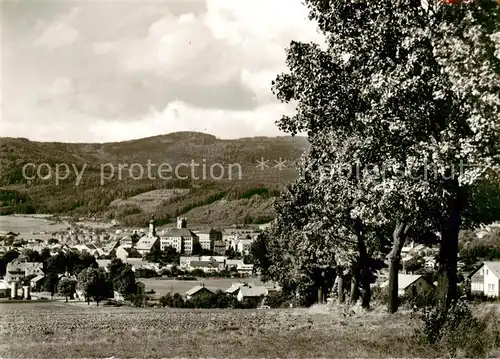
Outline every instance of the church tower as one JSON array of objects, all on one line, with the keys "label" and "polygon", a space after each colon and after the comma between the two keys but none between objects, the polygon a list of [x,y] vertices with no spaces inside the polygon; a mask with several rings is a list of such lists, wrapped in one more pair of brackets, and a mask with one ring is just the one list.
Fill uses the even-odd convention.
[{"label": "church tower", "polygon": [[177,228],[179,229],[183,228],[187,228],[187,222],[185,217],[178,217],[177,220]]},{"label": "church tower", "polygon": [[149,223],[149,237],[153,237],[156,236],[156,230],[155,225],[154,216],[153,216]]}]

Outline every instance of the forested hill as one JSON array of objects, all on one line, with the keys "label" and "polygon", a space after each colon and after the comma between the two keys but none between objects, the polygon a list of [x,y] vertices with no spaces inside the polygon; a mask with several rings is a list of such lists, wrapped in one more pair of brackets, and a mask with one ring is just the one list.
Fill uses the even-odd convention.
[{"label": "forested hill", "polygon": [[[22,138],[4,138],[0,139],[1,161],[0,184],[2,188],[0,202],[2,214],[17,213],[49,213],[103,216],[110,218],[118,218],[129,224],[141,225],[153,214],[165,222],[179,214],[188,214],[196,209],[194,221],[210,224],[216,223],[229,224],[245,221],[250,223],[268,220],[272,216],[271,209],[272,197],[277,195],[284,185],[295,179],[295,164],[309,144],[304,137],[255,137],[230,140],[223,140],[208,134],[192,132],[178,132],[169,134],[128,141],[109,143],[73,143],[37,142]],[[207,208],[217,202],[218,211]],[[262,159],[266,161],[262,167],[256,167]],[[55,175],[57,164],[59,169],[59,181]],[[28,164],[25,171],[28,176],[23,176],[23,167]],[[275,167],[280,161],[285,166]]]}]

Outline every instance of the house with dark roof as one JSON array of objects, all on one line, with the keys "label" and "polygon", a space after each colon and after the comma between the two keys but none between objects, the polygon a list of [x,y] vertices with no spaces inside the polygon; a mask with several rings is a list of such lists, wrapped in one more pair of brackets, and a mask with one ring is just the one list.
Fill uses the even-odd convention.
[{"label": "house with dark roof", "polygon": [[[398,296],[409,295],[414,296],[418,294],[424,294],[434,288],[434,284],[428,281],[425,276],[421,275],[417,275],[403,274],[399,273],[398,276]],[[383,288],[387,288],[389,284],[389,281],[385,281],[381,286]]]},{"label": "house with dark roof", "polygon": [[116,240],[109,242],[103,249],[104,253],[108,255],[109,255],[111,251],[115,250],[121,245],[120,240]]},{"label": "house with dark roof", "polygon": [[163,251],[168,246],[175,248],[178,253],[192,253],[192,252],[197,242],[199,245],[199,238],[197,234],[187,228],[187,223],[185,218],[178,217],[177,220],[177,226],[171,229],[165,233],[160,237],[160,247]]},{"label": "house with dark roof", "polygon": [[500,297],[500,261],[490,261],[488,262],[484,262],[474,271],[469,275],[471,290],[471,294],[483,294],[487,296],[494,297]]},{"label": "house with dark roof", "polygon": [[209,294],[213,294],[214,292],[203,285],[199,285],[192,288],[185,293],[186,299],[189,299],[187,300],[194,298],[198,296]]}]

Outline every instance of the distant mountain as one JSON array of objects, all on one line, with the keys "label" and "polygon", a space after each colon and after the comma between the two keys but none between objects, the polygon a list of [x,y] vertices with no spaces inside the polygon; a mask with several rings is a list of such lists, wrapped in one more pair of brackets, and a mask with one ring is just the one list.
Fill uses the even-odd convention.
[{"label": "distant mountain", "polygon": [[[177,215],[193,213],[192,222],[233,224],[244,221],[257,223],[272,218],[272,197],[277,196],[283,185],[292,181],[296,177],[295,163],[309,146],[305,137],[255,137],[232,140],[223,140],[208,134],[193,132],[179,132],[129,141],[107,143],[75,143],[37,142],[22,138],[0,138],[0,186],[0,213],[52,213],[101,216],[120,219],[126,223],[137,225],[142,224],[153,214],[161,220],[167,222]],[[220,201],[237,201],[226,207],[234,207],[230,214],[224,212],[224,207],[218,203],[216,212],[210,210],[210,204]],[[56,185],[55,171],[59,167],[60,179]],[[31,181],[23,175],[23,167],[28,164],[26,172]],[[75,169],[80,173],[80,182],[75,186],[78,178]],[[260,215],[254,213],[256,208],[264,212]],[[249,200],[254,195],[261,199]],[[177,191],[174,195],[172,189],[186,189]],[[53,176],[48,176],[49,167]]]}]

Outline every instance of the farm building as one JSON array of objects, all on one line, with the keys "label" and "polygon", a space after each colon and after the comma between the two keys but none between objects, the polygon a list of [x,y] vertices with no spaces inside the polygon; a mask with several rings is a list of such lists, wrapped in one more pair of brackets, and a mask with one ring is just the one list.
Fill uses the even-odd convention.
[{"label": "farm building", "polygon": [[495,262],[483,262],[478,269],[474,271],[469,275],[471,286],[471,294],[482,294],[493,297],[500,297],[500,260]]},{"label": "farm building", "polygon": [[247,284],[243,283],[233,283],[231,287],[225,290],[225,293],[229,294],[234,295],[236,296],[239,292],[240,289],[244,286],[248,286]]},{"label": "farm building", "polygon": [[263,286],[256,286],[250,287],[246,286],[242,286],[239,290],[237,296],[238,301],[242,301],[247,298],[254,298],[256,299],[261,297],[262,296],[267,296],[268,294],[268,290]]},{"label": "farm building", "polygon": [[[424,276],[419,275],[398,274],[398,295],[401,296],[408,294],[413,296],[419,294],[423,294],[434,288],[434,284],[433,284],[426,280]],[[380,286],[383,288],[387,288],[390,281],[386,281]]]}]

